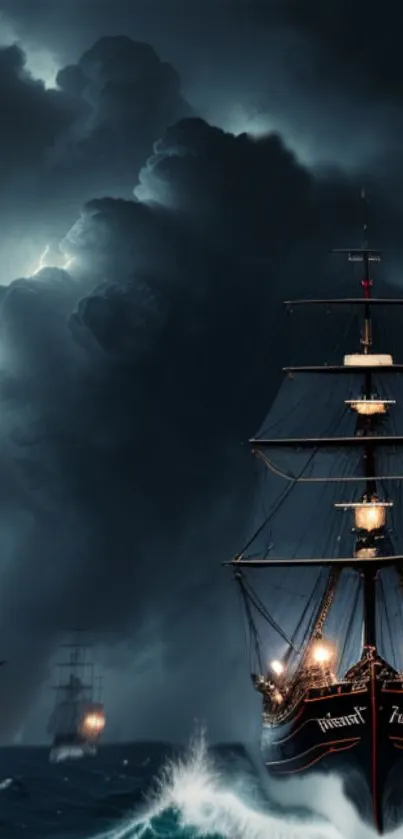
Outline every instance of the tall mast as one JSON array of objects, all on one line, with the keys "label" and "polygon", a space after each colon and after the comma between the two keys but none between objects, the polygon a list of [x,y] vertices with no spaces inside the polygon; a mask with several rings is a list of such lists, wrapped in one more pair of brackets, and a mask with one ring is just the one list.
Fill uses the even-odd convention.
[{"label": "tall mast", "polygon": [[[364,220],[363,229],[365,238],[363,244],[364,276],[362,280],[362,284],[364,291],[364,297],[366,301],[364,313],[364,331],[362,340],[363,350],[367,355],[372,345],[371,310],[370,302],[371,296],[371,289],[372,281],[370,277],[369,260],[370,255],[368,241],[368,223],[364,212]],[[361,195],[364,207],[368,204],[365,190],[362,188]],[[366,391],[371,385],[370,376],[369,380],[366,384]],[[369,399],[371,394],[366,394]]]},{"label": "tall mast", "polygon": [[[378,574],[377,568],[368,564],[364,564],[362,573],[363,581],[363,649],[364,653],[376,647],[376,582]],[[364,275],[362,282],[365,300],[364,313],[364,324],[362,344],[364,354],[369,354],[372,344],[371,300],[370,253],[368,249],[368,223],[364,213],[364,226],[363,259]],[[372,442],[366,441],[364,448],[364,470],[366,478],[366,498],[368,502],[376,493],[376,468],[375,447]],[[356,433],[371,438],[373,434],[373,415],[367,415],[361,416],[357,414]],[[364,393],[365,399],[370,400],[372,396],[372,376],[371,369],[366,369],[365,374]],[[361,196],[364,207],[368,204],[365,190],[361,190]]]},{"label": "tall mast", "polygon": [[[364,485],[364,491],[357,501],[339,502],[333,506],[343,510],[351,509],[354,513],[356,536],[352,556],[284,558],[248,557],[244,555],[252,540],[244,548],[229,564],[235,568],[238,575],[243,567],[279,567],[330,566],[333,577],[342,568],[353,568],[359,573],[363,583],[363,658],[376,649],[376,581],[381,567],[394,566],[403,559],[391,551],[385,532],[385,509],[393,506],[391,501],[377,499],[378,485],[381,480],[402,481],[403,475],[379,475],[376,454],[377,446],[403,446],[403,436],[377,434],[377,422],[395,402],[376,395],[374,391],[374,376],[403,373],[403,364],[396,364],[390,354],[374,353],[372,347],[372,306],[403,305],[403,298],[379,298],[371,296],[372,280],[370,272],[372,263],[379,263],[381,251],[368,247],[367,195],[362,189],[361,196],[365,210],[363,222],[364,241],[361,248],[339,248],[332,252],[345,254],[349,261],[362,265],[361,285],[363,290],[362,297],[335,299],[319,299],[284,301],[289,310],[296,305],[356,305],[363,308],[363,322],[360,338],[360,351],[345,356],[341,364],[284,367],[283,372],[293,377],[299,373],[334,375],[353,375],[361,377],[361,392],[356,397],[344,401],[356,414],[354,435],[341,437],[265,438],[253,438],[249,441],[255,454],[260,457],[268,468],[276,474],[296,483],[303,482],[331,481],[344,482],[356,481]],[[325,478],[300,474],[291,476],[274,463],[266,453],[272,449],[286,448],[295,449],[307,448],[315,451],[329,448],[361,450],[361,475],[329,477]]]},{"label": "tall mast", "polygon": [[[94,664],[87,656],[87,652],[91,649],[93,645],[85,641],[82,637],[85,631],[81,629],[71,629],[72,637],[70,642],[61,644],[62,649],[71,650],[67,660],[62,661],[58,663],[57,667],[60,673],[60,679],[58,685],[53,686],[57,690],[71,690],[71,676],[79,680],[81,689],[87,691],[92,691],[94,686]],[[61,675],[67,668],[68,678],[63,679]]]}]

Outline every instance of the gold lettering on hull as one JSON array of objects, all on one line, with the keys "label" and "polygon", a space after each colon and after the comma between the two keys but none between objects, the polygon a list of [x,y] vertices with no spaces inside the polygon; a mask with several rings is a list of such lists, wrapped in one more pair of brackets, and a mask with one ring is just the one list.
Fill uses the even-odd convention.
[{"label": "gold lettering on hull", "polygon": [[392,706],[392,712],[389,721],[390,724],[395,723],[399,725],[403,725],[403,713],[400,708],[401,707],[394,705],[396,706]]},{"label": "gold lettering on hull", "polygon": [[[365,719],[362,713],[367,710],[367,706],[354,706],[354,713],[344,716],[336,717],[332,717],[329,712],[325,717],[315,719],[322,733],[332,729],[349,727],[352,726],[365,724]],[[402,724],[403,722],[403,713],[402,715]]]}]

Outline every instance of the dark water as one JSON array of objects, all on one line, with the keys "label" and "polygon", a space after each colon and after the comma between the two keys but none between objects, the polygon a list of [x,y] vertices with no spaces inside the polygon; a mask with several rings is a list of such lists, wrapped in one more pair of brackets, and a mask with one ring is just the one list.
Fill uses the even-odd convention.
[{"label": "dark water", "polygon": [[342,811],[341,830],[323,816],[313,815],[307,797],[319,797],[319,787],[301,787],[299,796],[287,788],[275,801],[263,782],[258,766],[241,746],[226,746],[208,750],[200,740],[186,751],[158,743],[103,746],[96,757],[50,764],[47,749],[17,747],[0,749],[0,839],[92,839],[194,839],[205,836],[227,839],[338,839],[368,837],[368,830],[352,819],[338,790],[330,792],[330,800],[336,796],[340,815]]},{"label": "dark water", "polygon": [[[157,743],[103,746],[97,756],[51,764],[47,748],[17,747],[0,749],[0,836],[9,839],[26,836],[30,839],[90,837],[121,829],[123,822],[135,821],[134,814],[147,811],[150,794],[154,805],[161,789],[161,770],[173,761],[176,765],[186,753],[169,745]],[[240,772],[253,773],[247,757],[239,747],[223,748],[215,764],[231,774],[236,765]],[[166,828],[161,828],[161,818],[157,817],[156,822],[165,835],[176,833],[177,816],[172,812],[162,816]]]}]

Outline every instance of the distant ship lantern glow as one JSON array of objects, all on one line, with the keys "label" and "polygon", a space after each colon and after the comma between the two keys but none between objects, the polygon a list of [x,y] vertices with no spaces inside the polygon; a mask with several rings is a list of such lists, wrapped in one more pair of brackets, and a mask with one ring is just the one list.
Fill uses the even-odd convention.
[{"label": "distant ship lantern glow", "polygon": [[56,691],[56,701],[48,725],[48,732],[53,736],[49,757],[50,762],[57,763],[62,760],[67,760],[93,756],[97,755],[98,745],[106,724],[106,717],[103,703],[101,699],[102,691],[102,680],[100,676],[95,676],[95,665],[91,658],[89,651],[92,645],[86,642],[86,630],[73,629],[71,640],[61,646],[70,650],[69,659],[60,662],[59,667],[63,669],[54,687]]},{"label": "distant ship lantern glow", "polygon": [[83,724],[83,728],[86,733],[94,735],[102,732],[105,726],[105,719],[103,715],[99,713],[89,713],[84,717]]},{"label": "distant ship lantern glow", "polygon": [[276,676],[281,676],[284,672],[284,665],[278,660],[273,660],[270,664],[270,668],[272,671]]},{"label": "distant ship lantern glow", "polygon": [[332,646],[327,642],[321,640],[317,640],[312,644],[311,653],[311,659],[313,664],[323,666],[329,665],[332,660],[334,656],[334,650]]}]

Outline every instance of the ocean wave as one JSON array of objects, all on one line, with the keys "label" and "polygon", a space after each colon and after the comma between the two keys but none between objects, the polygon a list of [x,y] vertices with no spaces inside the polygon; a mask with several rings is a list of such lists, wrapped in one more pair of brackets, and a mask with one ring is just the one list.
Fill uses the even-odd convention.
[{"label": "ocean wave", "polygon": [[320,818],[309,820],[278,815],[251,805],[240,789],[235,790],[220,772],[209,755],[203,738],[198,736],[192,744],[186,759],[170,761],[165,767],[143,812],[134,814],[132,818],[127,819],[111,831],[99,835],[97,839],[148,839],[158,837],[166,839],[188,839],[198,837],[215,837],[223,839],[346,839],[336,826]]}]

